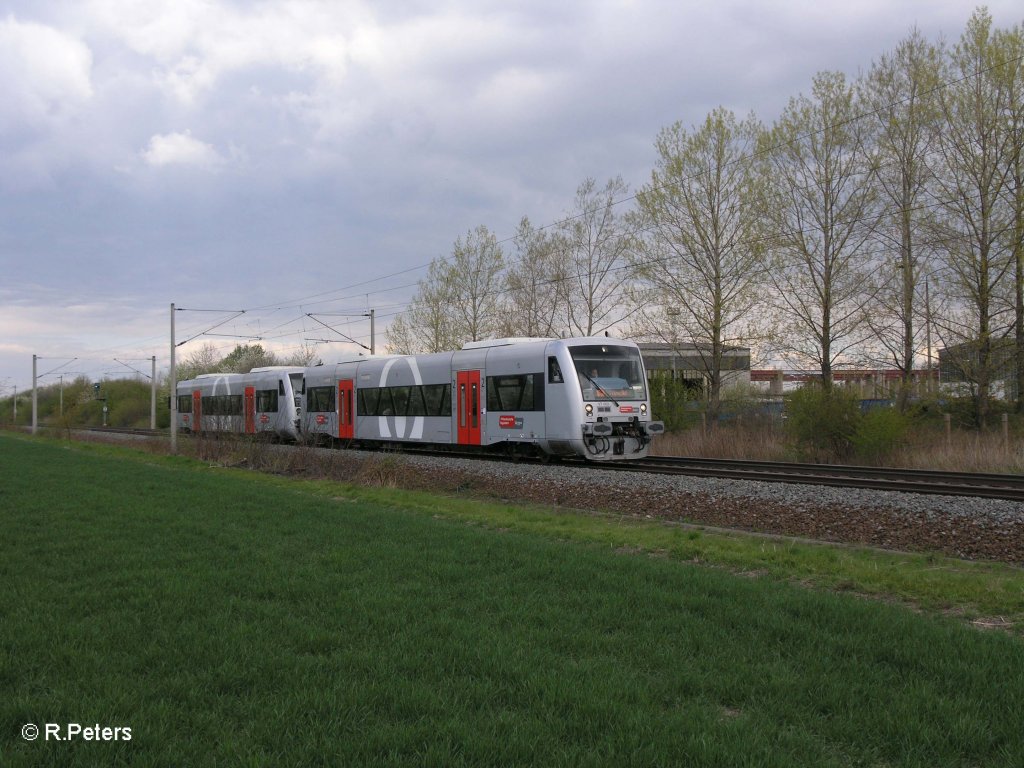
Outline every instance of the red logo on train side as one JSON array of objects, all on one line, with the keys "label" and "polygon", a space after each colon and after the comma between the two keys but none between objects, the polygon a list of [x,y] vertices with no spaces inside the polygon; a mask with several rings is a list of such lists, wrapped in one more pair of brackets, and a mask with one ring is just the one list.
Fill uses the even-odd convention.
[{"label": "red logo on train side", "polygon": [[620,406],[619,408],[619,412],[622,413],[632,413],[635,411],[634,410],[633,406]]},{"label": "red logo on train side", "polygon": [[499,418],[499,428],[515,428],[516,424],[516,420],[515,416],[511,415],[500,415]]},{"label": "red logo on train side", "polygon": [[326,423],[326,416],[325,416],[321,414],[316,416],[316,422],[318,425],[322,425]]},{"label": "red logo on train side", "polygon": [[269,416],[266,414],[262,414],[260,417],[260,422],[265,424],[269,422]]}]

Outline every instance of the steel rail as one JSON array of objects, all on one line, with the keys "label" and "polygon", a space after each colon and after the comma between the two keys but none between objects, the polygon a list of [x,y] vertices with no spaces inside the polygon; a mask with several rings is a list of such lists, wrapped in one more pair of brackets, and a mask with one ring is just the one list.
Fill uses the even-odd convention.
[{"label": "steel rail", "polygon": [[826,465],[664,457],[651,457],[636,461],[588,463],[594,468],[616,471],[636,471],[656,474],[698,476],[728,479],[841,487],[927,494],[1024,501],[1024,478],[1013,475],[877,468],[842,465]]}]

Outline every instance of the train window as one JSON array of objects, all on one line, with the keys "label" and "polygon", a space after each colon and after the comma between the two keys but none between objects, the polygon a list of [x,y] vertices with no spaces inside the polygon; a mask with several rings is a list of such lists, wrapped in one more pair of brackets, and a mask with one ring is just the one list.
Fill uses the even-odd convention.
[{"label": "train window", "polygon": [[324,387],[310,387],[307,391],[307,411],[321,413],[335,411],[335,390],[333,386],[328,386]]},{"label": "train window", "polygon": [[357,392],[358,411],[361,416],[451,416],[450,385],[401,386],[382,388],[359,388]]},{"label": "train window", "polygon": [[357,391],[357,405],[359,413],[364,416],[371,416],[375,415],[376,407],[377,389],[360,387]]},{"label": "train window", "polygon": [[191,413],[193,406],[193,399],[191,395],[179,395],[177,398],[177,409],[179,413]]},{"label": "train window", "polygon": [[500,410],[509,411],[540,411],[544,409],[543,373],[521,375],[487,377],[487,409],[494,411]]},{"label": "train window", "polygon": [[274,412],[278,411],[278,404],[279,390],[268,389],[270,390],[258,390],[256,394],[256,408],[257,412]]},{"label": "train window", "polygon": [[410,388],[410,395],[406,415],[411,416],[422,416],[427,415],[424,399],[423,386],[414,386]]},{"label": "train window", "polygon": [[278,392],[280,396],[284,396],[285,394],[283,379],[279,379],[278,384]]},{"label": "train window", "polygon": [[557,358],[553,356],[548,358],[548,383],[563,383],[564,379]]},{"label": "train window", "polygon": [[479,406],[478,395],[478,383],[471,383],[471,408],[470,412],[471,418],[471,427],[475,429],[478,425]]},{"label": "train window", "polygon": [[408,412],[409,393],[410,387],[406,386],[388,387],[391,394],[393,403],[393,411],[395,416],[405,416]]},{"label": "train window", "polygon": [[638,350],[622,345],[607,344],[570,347],[570,352],[577,370],[583,397],[587,400],[643,400],[646,396],[646,383],[644,378],[642,361]]},{"label": "train window", "polygon": [[442,393],[442,399],[440,416],[446,416],[450,417],[452,414],[452,406],[453,400],[451,386],[450,384],[441,385]]},{"label": "train window", "polygon": [[379,388],[380,397],[377,406],[377,411],[376,415],[381,416],[396,416],[390,388]]},{"label": "train window", "polygon": [[425,403],[426,409],[426,415],[433,416],[451,416],[451,398],[448,384],[442,385],[426,385],[421,388]]},{"label": "train window", "polygon": [[215,396],[203,396],[201,402],[201,408],[204,415],[215,416],[231,416],[242,415],[243,411],[243,395],[217,395]]}]

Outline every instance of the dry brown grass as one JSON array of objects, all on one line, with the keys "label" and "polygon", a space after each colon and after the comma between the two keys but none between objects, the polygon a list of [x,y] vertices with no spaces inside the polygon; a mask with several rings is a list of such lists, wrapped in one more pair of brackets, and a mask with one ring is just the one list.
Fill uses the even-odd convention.
[{"label": "dry brown grass", "polygon": [[892,465],[913,468],[973,472],[999,472],[1024,473],[1024,440],[1010,434],[1008,444],[1000,431],[979,432],[955,429],[951,430],[948,441],[944,429],[922,429],[911,434],[907,445],[892,456]]},{"label": "dry brown grass", "polygon": [[[905,445],[887,456],[877,458],[872,464],[886,466],[953,471],[1024,473],[1024,439],[1011,434],[1007,443],[999,429],[986,432],[952,429],[948,441],[944,428],[928,426],[911,431]],[[775,461],[796,461],[796,454],[783,429],[770,424],[746,425],[720,425],[704,434],[700,428],[667,434],[657,439],[652,446],[652,455]],[[859,463],[856,457],[848,463]]]},{"label": "dry brown grass", "polygon": [[703,431],[700,427],[680,432],[668,433],[655,440],[651,451],[652,455],[775,461],[793,460],[793,455],[781,430],[775,429],[769,424],[753,425],[722,425],[712,430]]}]

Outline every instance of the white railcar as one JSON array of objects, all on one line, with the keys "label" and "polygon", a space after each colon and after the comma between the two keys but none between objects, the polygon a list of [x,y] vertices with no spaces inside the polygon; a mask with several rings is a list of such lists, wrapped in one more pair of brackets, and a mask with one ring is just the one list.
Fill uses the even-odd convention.
[{"label": "white railcar", "polygon": [[468,343],[459,351],[425,355],[360,357],[306,370],[306,407],[301,421],[303,434],[359,443],[418,443],[461,446],[547,456],[581,456],[597,461],[645,457],[653,436],[664,431],[662,422],[652,421],[646,375],[638,347],[630,342],[602,337],[565,339],[501,339]]},{"label": "white railcar", "polygon": [[275,367],[255,368],[244,374],[204,374],[177,384],[177,416],[179,429],[200,433],[231,432],[241,434],[267,433],[288,440],[297,440],[300,436],[304,374],[304,367]]}]

